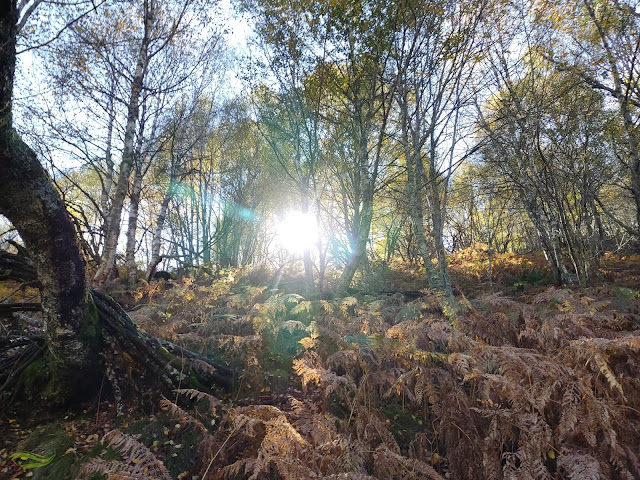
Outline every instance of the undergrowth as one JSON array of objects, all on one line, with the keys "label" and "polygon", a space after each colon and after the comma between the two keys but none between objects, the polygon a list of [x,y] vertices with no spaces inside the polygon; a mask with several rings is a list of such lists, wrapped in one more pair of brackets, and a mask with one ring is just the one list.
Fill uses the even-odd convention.
[{"label": "undergrowth", "polygon": [[[444,315],[441,297],[423,289],[418,299],[409,299],[400,291],[376,295],[361,294],[328,300],[314,299],[252,283],[247,273],[199,282],[184,278],[171,287],[151,283],[137,293],[139,304],[132,315],[142,329],[236,367],[242,373],[232,392],[211,390],[208,394],[184,387],[158,405],[164,412],[156,438],[115,426],[101,438],[102,450],[82,465],[79,479],[102,473],[103,478],[318,479],[631,479],[640,478],[640,304],[635,285],[609,285],[579,289],[539,286],[514,295],[490,291],[478,265],[478,272],[465,271],[485,283],[475,289],[477,295],[449,316]],[[189,461],[170,469],[173,452],[157,442],[184,435],[191,431]],[[493,279],[502,279],[505,292],[512,292],[512,281],[532,265],[496,261]],[[393,273],[405,289],[410,280],[408,272]],[[104,457],[109,450],[120,453],[116,459]],[[453,276],[461,284],[463,280],[459,269]]]}]

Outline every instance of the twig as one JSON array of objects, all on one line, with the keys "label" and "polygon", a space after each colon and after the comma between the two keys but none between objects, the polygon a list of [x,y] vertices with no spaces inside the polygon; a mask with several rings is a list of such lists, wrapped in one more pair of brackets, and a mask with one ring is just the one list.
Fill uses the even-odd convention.
[{"label": "twig", "polygon": [[6,296],[4,298],[0,299],[0,303],[3,303],[10,298],[16,293],[24,288],[29,285],[33,283],[32,281],[28,281],[20,284],[19,286]]}]

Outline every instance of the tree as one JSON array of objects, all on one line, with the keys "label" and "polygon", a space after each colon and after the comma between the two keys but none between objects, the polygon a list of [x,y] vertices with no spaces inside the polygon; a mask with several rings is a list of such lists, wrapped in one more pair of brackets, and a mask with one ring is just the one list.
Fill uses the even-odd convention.
[{"label": "tree", "polygon": [[499,89],[489,100],[484,111],[480,111],[480,126],[485,133],[488,144],[482,151],[484,161],[502,175],[518,193],[518,197],[536,230],[556,283],[586,283],[592,273],[592,265],[602,251],[603,232],[599,209],[596,200],[606,180],[615,176],[605,136],[610,116],[603,112],[603,97],[578,82],[572,76],[555,72],[552,65],[540,54],[540,50],[533,41],[513,64],[509,64],[508,44],[497,43],[491,56],[493,77]]},{"label": "tree", "polygon": [[[265,89],[258,105],[259,121],[258,125],[262,134],[271,148],[279,166],[298,193],[300,210],[303,215],[310,215],[313,201],[317,198],[316,189],[317,179],[316,172],[319,167],[318,111],[313,112],[308,96],[301,86],[297,85],[290,90],[274,92]],[[312,292],[315,287],[311,249],[309,245],[303,252],[303,260],[307,291]],[[299,82],[300,78],[292,81]],[[280,87],[287,89],[286,85]]]},{"label": "tree", "polygon": [[330,63],[327,67],[328,95],[324,111],[329,123],[335,151],[333,169],[340,183],[340,194],[342,198],[344,225],[349,243],[349,258],[338,283],[337,290],[344,291],[349,287],[357,270],[368,265],[367,248],[374,211],[374,198],[378,188],[379,173],[384,166],[385,146],[395,85],[387,82],[385,76],[391,60],[391,42],[393,37],[396,14],[394,7],[385,1],[364,4],[357,2],[348,2],[327,6],[327,58]]},{"label": "tree", "polygon": [[189,159],[193,157],[193,150],[197,145],[205,142],[205,137],[210,133],[211,111],[213,107],[210,102],[196,95],[189,99],[188,103],[176,106],[170,119],[164,127],[159,139],[161,144],[158,148],[158,160],[155,164],[152,173],[151,189],[161,198],[160,205],[155,211],[155,221],[146,275],[148,281],[152,278],[157,266],[166,256],[161,255],[163,235],[168,217],[170,204],[180,189],[181,182],[191,173]]},{"label": "tree", "polygon": [[[276,0],[255,2],[251,8],[258,13],[257,30],[261,40],[261,49],[268,65],[264,76],[274,78],[273,86],[255,89],[260,93],[257,104],[260,130],[271,148],[281,170],[297,191],[299,198],[299,209],[303,215],[312,215],[312,205],[317,199],[317,172],[320,167],[321,156],[319,136],[321,132],[320,104],[324,88],[323,69],[318,69],[324,60],[311,44],[321,44],[315,22],[301,22],[300,17],[310,5],[303,2],[289,3]],[[311,293],[315,287],[311,247],[307,246],[302,253],[305,273],[306,288]]]},{"label": "tree", "polygon": [[[32,273],[39,280],[45,328],[44,337],[8,339],[8,348],[22,347],[23,353],[17,356],[13,371],[2,372],[6,379],[0,389],[0,393],[15,385],[21,372],[28,376],[25,385],[33,400],[39,399],[51,406],[80,400],[96,393],[104,373],[113,383],[115,391],[121,391],[113,372],[120,368],[131,368],[140,384],[167,390],[179,382],[180,373],[165,372],[166,360],[158,351],[158,345],[145,338],[117,304],[98,292],[88,290],[85,267],[76,238],[76,232],[58,192],[32,150],[20,138],[12,128],[12,105],[19,12],[16,0],[3,1],[0,19],[0,146],[1,184],[5,193],[0,199],[0,213],[6,216],[17,229],[33,262]],[[124,348],[141,368],[119,364],[117,359],[109,359],[105,351]]]},{"label": "tree", "polygon": [[[408,2],[401,4],[398,21],[399,27],[394,51],[395,63],[396,100],[398,107],[398,140],[402,150],[406,167],[406,196],[416,237],[430,286],[452,297],[452,289],[447,267],[444,234],[447,198],[451,176],[455,167],[461,160],[455,158],[461,127],[461,111],[470,105],[471,80],[476,58],[481,52],[476,33],[487,2],[428,2],[421,3]],[[430,229],[427,233],[424,224],[427,215],[430,219]]]},{"label": "tree", "polygon": [[43,380],[42,396],[48,398],[69,398],[82,388],[91,388],[90,382],[80,382],[81,377],[92,378],[86,374],[97,363],[97,353],[93,346],[98,338],[98,313],[90,308],[83,261],[77,244],[75,230],[58,193],[33,152],[14,132],[12,126],[12,100],[15,66],[15,52],[19,13],[15,0],[3,2],[0,22],[0,150],[2,169],[2,185],[5,193],[0,200],[0,212],[13,223],[30,252],[41,284],[43,310],[47,324],[46,335],[47,353],[38,379]]},{"label": "tree", "polygon": [[[134,142],[137,123],[139,119],[140,97],[142,91],[150,60],[164,49],[169,44],[176,34],[184,16],[188,1],[178,9],[171,22],[166,18],[162,19],[167,23],[158,23],[162,18],[156,0],[144,0],[140,17],[143,25],[142,29],[143,33],[139,41],[136,64],[130,86],[130,94],[127,109],[127,118],[124,135],[124,147],[117,180],[110,209],[106,218],[106,228],[105,245],[102,261],[94,277],[94,281],[100,283],[108,279],[112,273],[115,264],[117,245],[120,233],[121,214],[128,188],[130,175],[134,164]],[[167,13],[171,19],[171,14]]]},{"label": "tree", "polygon": [[560,71],[568,72],[595,90],[614,99],[624,134],[618,139],[625,148],[616,150],[620,164],[628,177],[626,188],[630,193],[636,208],[636,217],[633,224],[622,222],[611,209],[604,209],[605,213],[624,226],[626,230],[637,238],[640,234],[640,141],[637,130],[640,119],[638,114],[640,107],[640,71],[638,67],[640,39],[637,33],[640,20],[637,12],[640,4],[637,0],[571,0],[558,3],[545,1],[539,6],[550,12],[546,24],[555,31],[556,41],[549,44],[549,56]]},{"label": "tree", "polygon": [[133,180],[129,194],[129,211],[126,237],[125,258],[125,264],[127,275],[127,285],[133,289],[138,280],[138,269],[135,257],[138,243],[136,237],[139,218],[139,211],[144,179],[156,154],[157,142],[155,140],[159,117],[163,106],[160,95],[157,99],[157,107],[153,116],[151,130],[149,136],[153,141],[146,141],[145,127],[147,118],[146,114],[147,104],[144,100],[142,104],[142,110],[136,147],[134,155]]},{"label": "tree", "polygon": [[[42,87],[34,86],[33,91],[55,89],[55,97],[44,96],[44,102],[31,102],[36,105],[47,104],[39,110],[30,106],[28,112],[37,115],[47,126],[45,133],[33,143],[42,151],[68,150],[70,160],[79,161],[96,171],[102,185],[100,197],[88,198],[101,218],[92,244],[98,245],[98,265],[103,264],[101,256],[109,262],[113,262],[115,229],[120,229],[123,207],[129,199],[125,257],[129,284],[137,280],[136,254],[141,243],[135,241],[140,209],[145,203],[144,195],[148,185],[145,176],[161,145],[161,139],[153,138],[169,119],[168,113],[196,91],[201,95],[212,92],[211,86],[221,75],[214,72],[220,56],[220,27],[210,19],[206,5],[198,1],[170,2],[155,6],[153,2],[128,0],[99,6],[93,14],[85,16],[53,43],[38,51],[40,62],[47,68]],[[132,106],[131,90],[144,38],[144,12],[155,15],[153,31],[148,38],[149,50],[137,104],[138,114],[134,124],[126,121]],[[120,161],[130,143],[131,160]],[[60,157],[52,160],[54,170],[60,163]],[[86,118],[79,128],[77,118]],[[108,276],[114,271],[105,267]],[[89,193],[78,185],[78,191]],[[109,230],[109,217],[113,219]],[[55,132],[52,139],[48,132]],[[105,245],[107,236],[111,240]]]}]

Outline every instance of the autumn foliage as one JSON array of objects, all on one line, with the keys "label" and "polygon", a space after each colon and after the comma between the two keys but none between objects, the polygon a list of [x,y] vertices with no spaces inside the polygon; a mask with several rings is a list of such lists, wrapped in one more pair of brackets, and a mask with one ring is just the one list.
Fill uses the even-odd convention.
[{"label": "autumn foliage", "polygon": [[[534,260],[507,255],[494,258],[494,283],[489,286],[477,251],[453,256],[451,268],[458,283],[477,281],[477,296],[459,297],[456,309],[426,289],[414,300],[399,292],[328,299],[307,299],[296,293],[267,288],[267,274],[233,269],[218,277],[176,280],[170,288],[160,282],[141,287],[135,298],[139,305],[131,315],[141,328],[205,355],[224,360],[241,373],[232,392],[194,390],[188,383],[158,405],[165,443],[129,433],[116,419],[92,457],[79,468],[82,479],[97,471],[111,478],[161,478],[260,479],[268,478],[381,479],[505,479],[510,478],[631,479],[640,477],[640,378],[640,294],[627,286],[613,284],[580,289],[533,286],[512,288],[518,277],[542,267]],[[195,438],[186,467],[171,464],[171,444],[186,442],[189,436]],[[391,282],[410,283],[410,269],[388,272]],[[614,271],[624,263],[611,259],[607,268]],[[119,459],[107,459],[113,449],[120,452]]]}]

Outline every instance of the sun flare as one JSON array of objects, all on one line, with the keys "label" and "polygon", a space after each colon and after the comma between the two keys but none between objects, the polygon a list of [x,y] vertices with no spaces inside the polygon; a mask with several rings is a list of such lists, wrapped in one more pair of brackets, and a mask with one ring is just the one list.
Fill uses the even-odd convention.
[{"label": "sun flare", "polygon": [[289,212],[278,225],[276,231],[276,242],[284,249],[292,253],[301,253],[308,249],[310,249],[317,243],[319,236],[319,232],[316,220],[313,215],[299,212]]}]

